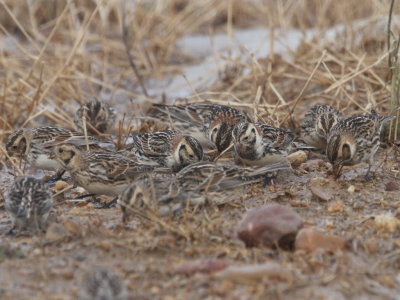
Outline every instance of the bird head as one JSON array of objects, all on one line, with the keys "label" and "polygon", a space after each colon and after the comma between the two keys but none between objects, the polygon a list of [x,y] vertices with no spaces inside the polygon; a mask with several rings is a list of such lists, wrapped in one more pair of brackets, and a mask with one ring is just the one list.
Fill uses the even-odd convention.
[{"label": "bird head", "polygon": [[255,125],[251,123],[246,122],[242,122],[235,126],[235,127],[232,133],[232,136],[234,140],[235,144],[241,144],[247,146],[254,145],[257,141],[257,139],[259,135],[258,131]]},{"label": "bird head", "polygon": [[180,142],[177,147],[178,150],[176,159],[179,163],[179,167],[181,168],[193,163],[200,162],[203,158],[203,151],[202,147],[198,141],[194,138],[189,136],[184,136]]},{"label": "bird head", "polygon": [[328,158],[331,163],[333,167],[333,172],[337,179],[340,177],[342,169],[344,165],[351,165],[356,153],[356,144],[355,140],[348,135],[343,135],[339,132],[335,132],[329,136],[326,150]]},{"label": "bird head", "polygon": [[61,164],[63,168],[69,170],[73,170],[79,168],[81,162],[82,150],[81,150],[76,146],[69,144],[63,144],[57,146],[53,149],[52,156]]},{"label": "bird head", "polygon": [[26,136],[24,135],[24,131],[23,129],[19,129],[10,135],[7,140],[6,145],[6,150],[9,156],[13,156],[21,158],[26,152],[28,144]]}]

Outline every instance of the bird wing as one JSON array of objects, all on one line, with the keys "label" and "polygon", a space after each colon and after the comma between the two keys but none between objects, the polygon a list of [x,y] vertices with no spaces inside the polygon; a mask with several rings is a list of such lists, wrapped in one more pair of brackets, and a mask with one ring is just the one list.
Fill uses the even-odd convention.
[{"label": "bird wing", "polygon": [[116,153],[101,151],[91,151],[84,154],[83,160],[90,172],[94,174],[107,180],[117,181],[121,180],[123,181],[129,178],[135,178],[136,176],[145,172],[152,171],[154,167],[139,164],[135,161],[124,156],[120,154]]},{"label": "bird wing", "polygon": [[214,163],[202,162],[192,164],[184,168],[179,172],[177,173],[176,177],[180,185],[186,190],[196,190],[207,189],[216,185],[225,177],[225,172],[224,168]]},{"label": "bird wing", "polygon": [[290,132],[290,131],[265,124],[255,124],[260,127],[262,132],[262,138],[264,143],[269,144],[274,148],[279,149],[284,149],[288,147],[293,141],[295,136],[294,133]]},{"label": "bird wing", "polygon": [[198,114],[196,109],[191,105],[185,106],[177,105],[173,105],[153,104],[153,108],[150,113],[151,116],[155,116],[160,117],[166,120],[171,119],[172,122],[192,123],[194,125],[198,126],[202,126],[202,120]]},{"label": "bird wing", "polygon": [[171,142],[174,137],[180,132],[172,130],[164,130],[159,132],[147,133],[141,133],[133,132],[132,134],[133,142],[133,146],[135,149],[143,154],[150,156],[164,156],[168,155],[171,151]]},{"label": "bird wing", "polygon": [[[81,133],[57,127],[40,127],[32,129],[31,138],[33,142],[37,145],[41,145],[44,147],[52,147],[60,144],[67,143],[72,144],[76,146],[82,146],[86,145],[86,137]],[[113,144],[111,140],[102,139],[90,136],[87,136],[87,143],[90,145],[96,145],[100,144],[109,145]]]}]

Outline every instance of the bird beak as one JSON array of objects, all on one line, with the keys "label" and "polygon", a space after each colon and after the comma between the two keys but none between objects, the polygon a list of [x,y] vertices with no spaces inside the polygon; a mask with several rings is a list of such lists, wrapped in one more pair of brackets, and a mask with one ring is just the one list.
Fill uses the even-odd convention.
[{"label": "bird beak", "polygon": [[339,178],[340,178],[342,172],[343,166],[342,164],[336,163],[334,165],[333,163],[332,171],[333,169],[333,173],[335,176],[335,180]]}]

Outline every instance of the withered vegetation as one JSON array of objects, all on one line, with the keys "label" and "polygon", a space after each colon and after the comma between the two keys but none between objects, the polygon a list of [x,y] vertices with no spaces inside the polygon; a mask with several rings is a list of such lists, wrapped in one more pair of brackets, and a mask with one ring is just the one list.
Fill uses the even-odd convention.
[{"label": "withered vegetation", "polygon": [[[152,83],[180,74],[183,66],[201,63],[201,57],[183,52],[176,42],[187,35],[224,33],[230,38],[235,30],[265,26],[271,37],[269,48],[282,39],[282,33],[294,29],[305,35],[298,47],[256,58],[244,47],[239,57],[217,57],[229,63],[218,72],[217,80],[205,88],[194,90],[184,103],[204,101],[230,105],[250,111],[257,120],[298,131],[301,119],[308,108],[317,103],[334,105],[347,116],[376,109],[382,114],[400,114],[390,107],[392,91],[386,28],[390,2],[374,0],[354,1],[345,0],[197,1],[182,0],[99,1],[91,0],[46,0],[28,1],[0,0],[0,192],[5,190],[14,177],[24,171],[24,166],[8,158],[4,150],[4,143],[8,135],[17,128],[51,125],[74,129],[74,113],[80,104],[96,96],[116,106],[119,118],[112,131],[120,147],[130,129],[147,130],[134,117],[143,115],[151,103],[174,102],[170,94],[152,91]],[[400,238],[399,228],[393,231],[374,222],[375,216],[390,215],[400,218],[400,191],[387,191],[387,184],[399,183],[400,171],[399,148],[389,142],[377,157],[377,177],[370,183],[362,179],[363,165],[348,169],[346,179],[326,183],[333,199],[329,202],[319,202],[308,189],[314,177],[325,178],[330,166],[324,162],[307,165],[278,178],[271,187],[252,186],[224,195],[208,194],[208,206],[188,210],[176,217],[147,220],[138,219],[126,226],[121,224],[119,209],[97,210],[85,201],[68,200],[77,193],[57,193],[53,223],[44,237],[11,237],[4,235],[11,223],[2,207],[0,213],[0,278],[2,282],[0,299],[26,299],[32,295],[44,299],[75,299],[82,275],[92,266],[100,263],[117,271],[123,278],[133,299],[218,299],[264,299],[268,297],[287,299],[310,299],[318,297],[334,299],[393,299],[399,294]],[[343,237],[347,242],[346,250],[333,254],[318,251],[310,254],[260,248],[247,248],[235,238],[235,227],[247,209],[271,202],[289,205],[302,216],[306,224]],[[251,282],[199,274],[189,278],[170,274],[177,264],[205,257],[219,258],[231,265],[257,264],[272,261],[293,272],[289,279],[258,277]],[[391,31],[397,36],[399,30],[400,3],[394,7]],[[127,50],[135,66],[135,72],[127,55]],[[139,78],[147,91],[145,96]]]}]

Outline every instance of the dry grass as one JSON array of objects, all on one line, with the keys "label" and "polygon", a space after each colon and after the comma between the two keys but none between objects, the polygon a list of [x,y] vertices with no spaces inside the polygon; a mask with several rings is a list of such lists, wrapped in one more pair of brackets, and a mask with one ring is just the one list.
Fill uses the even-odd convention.
[{"label": "dry grass", "polygon": [[[114,129],[121,144],[123,132],[138,125],[131,118],[146,111],[148,103],[173,100],[167,95],[150,93],[146,98],[128,61],[122,35],[122,26],[126,24],[128,49],[148,90],[152,83],[179,73],[184,65],[201,61],[199,57],[182,51],[175,43],[182,37],[191,34],[231,33],[239,28],[269,26],[271,35],[279,40],[281,31],[296,29],[306,32],[311,29],[317,32],[313,40],[305,39],[297,49],[287,49],[291,57],[274,53],[258,60],[244,49],[240,58],[226,57],[229,65],[219,73],[218,80],[204,89],[193,91],[193,96],[185,100],[191,102],[208,100],[217,103],[228,103],[251,111],[258,120],[298,130],[299,119],[309,107],[317,103],[328,103],[339,108],[349,115],[377,108],[382,115],[390,112],[391,91],[385,28],[389,5],[388,1],[315,0],[225,1],[154,0],[130,1],[51,0],[25,1],[0,0],[0,143],[4,144],[6,136],[18,127],[54,124],[72,129],[74,113],[79,104],[94,96],[107,100],[118,107],[121,122]],[[210,294],[216,297],[238,298],[249,294],[261,298],[266,295],[276,297],[287,290],[294,297],[307,286],[307,280],[285,285],[232,286],[222,280],[225,289],[207,279],[179,279],[159,269],[170,268],[170,264],[205,256],[222,257],[233,263],[257,263],[270,257],[311,275],[317,269],[318,284],[337,290],[345,290],[344,294],[350,297],[355,294],[346,282],[360,280],[360,290],[372,289],[362,270],[354,276],[346,270],[346,255],[335,257],[335,263],[328,256],[302,257],[297,254],[261,249],[247,249],[231,238],[233,229],[245,208],[274,200],[292,204],[312,223],[325,226],[320,217],[322,209],[325,219],[341,224],[334,228],[326,226],[327,230],[339,234],[350,232],[345,236],[363,245],[362,253],[371,261],[379,257],[380,251],[387,255],[398,249],[398,235],[385,235],[376,242],[384,248],[373,253],[352,231],[355,223],[345,223],[344,215],[327,213],[324,204],[312,202],[301,178],[296,178],[290,191],[283,187],[271,188],[267,196],[258,191],[247,190],[247,194],[221,205],[212,206],[199,215],[187,213],[179,220],[166,220],[156,224],[145,222],[135,225],[133,232],[125,228],[94,230],[100,222],[119,222],[119,215],[113,210],[99,217],[91,210],[82,218],[69,203],[62,212],[82,221],[82,231],[60,248],[56,244],[40,250],[68,261],[69,249],[75,248],[90,257],[88,245],[101,250],[93,260],[107,260],[118,265],[139,297],[147,298],[158,297],[163,289],[180,299]],[[380,208],[398,209],[398,200],[384,192],[384,183],[364,185],[356,180],[355,185],[361,192],[355,199],[366,205],[362,216],[374,213]],[[389,268],[382,279],[378,271],[389,265],[388,260],[379,261],[369,276],[381,284],[373,291],[381,297],[390,284],[396,284],[394,268]],[[397,180],[399,173],[398,150],[393,149],[388,156],[380,159],[385,166],[384,180]],[[46,258],[41,258],[45,265],[34,270],[44,282],[48,282],[52,266]],[[338,197],[358,211],[345,192],[350,184],[341,181]],[[0,170],[18,166],[12,166],[0,148]],[[336,37],[326,40],[327,31],[334,26],[343,26]],[[75,273],[57,277],[61,282],[76,278]],[[139,264],[132,271],[126,262],[133,259]],[[18,263],[10,262],[3,270],[15,270]],[[377,236],[369,226],[366,230],[369,240]],[[399,33],[398,23],[394,18],[391,31]],[[37,258],[34,253],[27,258],[33,264]],[[316,171],[304,176],[323,176]],[[293,197],[292,188],[302,190]],[[398,266],[398,255],[390,258]],[[348,213],[348,219],[361,217]],[[375,193],[370,199],[367,192]],[[399,4],[394,13],[400,12]]]},{"label": "dry grass", "polygon": [[[231,28],[266,25],[279,29],[298,28],[304,30],[311,28],[319,30],[322,38],[325,29],[340,24],[346,25],[340,38],[327,45],[322,45],[320,39],[305,43],[293,54],[294,60],[287,61],[278,55],[273,54],[257,62],[249,56],[248,62],[235,66],[234,70],[250,69],[251,73],[247,77],[228,69],[219,81],[205,92],[213,92],[212,99],[230,96],[252,105],[259,90],[259,117],[265,117],[278,112],[274,119],[279,119],[281,115],[293,111],[294,99],[297,105],[306,100],[309,105],[321,97],[341,108],[351,107],[353,111],[364,111],[372,107],[386,107],[389,95],[388,76],[383,28],[376,25],[383,22],[389,7],[378,1],[365,1],[361,8],[353,1],[249,1],[205,1],[201,5],[190,1],[141,1],[135,6],[118,1],[43,1],[17,3],[13,1],[2,1],[1,29],[3,41],[0,63],[2,71],[0,104],[2,108],[0,142],[15,127],[49,122],[72,128],[72,115],[78,104],[89,98],[100,94],[112,102],[126,103],[145,98],[138,86],[136,77],[129,65],[122,40],[122,23],[127,25],[130,51],[142,77],[159,79],[180,71],[181,64],[190,62],[196,58],[181,52],[174,43],[182,36],[192,33],[231,32]],[[367,30],[354,25],[359,18],[367,21]],[[319,58],[327,50],[312,78],[309,78]],[[150,95],[149,101],[160,101],[163,95]],[[299,98],[299,93],[309,79],[308,85]],[[121,10],[124,6],[125,20]],[[280,34],[272,30],[274,36]]]}]

